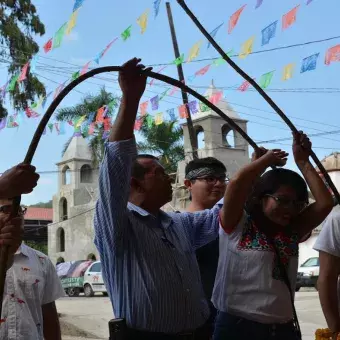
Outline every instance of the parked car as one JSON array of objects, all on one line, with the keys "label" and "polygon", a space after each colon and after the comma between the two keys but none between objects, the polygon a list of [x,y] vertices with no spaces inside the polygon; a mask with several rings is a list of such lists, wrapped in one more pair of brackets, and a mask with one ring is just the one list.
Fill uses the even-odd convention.
[{"label": "parked car", "polygon": [[88,267],[84,275],[84,280],[83,285],[84,293],[86,297],[93,297],[96,292],[100,292],[104,294],[102,295],[107,295],[107,291],[103,281],[102,272],[101,261],[97,261],[92,264],[92,265]]},{"label": "parked car", "polygon": [[316,285],[319,275],[319,258],[317,257],[313,257],[308,259],[299,267],[297,277],[296,287],[296,291],[299,291],[301,287],[315,287],[316,289]]},{"label": "parked car", "polygon": [[84,280],[84,274],[88,268],[94,262],[90,261],[79,260],[81,261],[72,261],[60,263],[56,266],[57,273],[59,278],[60,278],[61,282],[66,294],[70,297],[75,297],[79,296],[79,294],[83,292]]}]

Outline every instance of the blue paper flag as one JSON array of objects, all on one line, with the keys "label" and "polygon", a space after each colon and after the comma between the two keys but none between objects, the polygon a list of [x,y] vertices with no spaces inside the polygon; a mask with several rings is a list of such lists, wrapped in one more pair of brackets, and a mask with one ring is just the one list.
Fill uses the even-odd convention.
[{"label": "blue paper flag", "polygon": [[152,110],[157,110],[159,106],[159,97],[157,94],[156,96],[150,99],[151,104],[152,108]]},{"label": "blue paper flag", "polygon": [[7,117],[0,119],[0,130],[4,129],[6,126],[7,121]]},{"label": "blue paper flag", "polygon": [[263,2],[263,0],[257,0],[257,5],[256,3],[255,9],[259,8],[262,4]]},{"label": "blue paper flag", "polygon": [[169,109],[168,108],[167,112],[169,116],[171,121],[175,121],[176,119],[175,113],[175,109],[173,108]]},{"label": "blue paper flag", "polygon": [[158,15],[160,6],[161,0],[154,0],[153,6],[154,4],[155,19]]},{"label": "blue paper flag", "polygon": [[97,112],[92,112],[91,114],[90,112],[88,119],[86,123],[89,125],[90,124],[93,122],[95,115],[96,117]]},{"label": "blue paper flag", "polygon": [[[215,38],[216,35],[219,30],[223,25],[223,23],[221,24],[213,30],[210,34],[212,38]],[[211,45],[209,41],[207,47],[208,49]]]},{"label": "blue paper flag", "polygon": [[320,53],[316,53],[316,54],[310,56],[303,59],[300,73],[303,73],[309,71],[315,70],[317,65],[317,61]]},{"label": "blue paper flag", "polygon": [[74,12],[79,8],[81,7],[84,1],[85,0],[75,0],[75,3],[73,8],[73,12]]},{"label": "blue paper flag", "polygon": [[188,103],[188,107],[191,113],[192,114],[196,114],[198,111],[198,107],[197,103],[198,104],[196,100],[192,101]]},{"label": "blue paper flag", "polygon": [[270,40],[274,37],[275,37],[278,20],[277,20],[262,30],[262,46],[268,44]]}]

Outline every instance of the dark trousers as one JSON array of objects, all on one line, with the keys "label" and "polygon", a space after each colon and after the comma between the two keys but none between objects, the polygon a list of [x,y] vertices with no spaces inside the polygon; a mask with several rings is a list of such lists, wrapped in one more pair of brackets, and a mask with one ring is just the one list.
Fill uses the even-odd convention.
[{"label": "dark trousers", "polygon": [[258,340],[297,340],[297,338],[294,327],[293,322],[289,322],[284,324],[263,324],[252,321],[232,315],[231,314],[218,311],[215,324],[215,329],[213,337],[213,340],[243,340],[247,339]]}]

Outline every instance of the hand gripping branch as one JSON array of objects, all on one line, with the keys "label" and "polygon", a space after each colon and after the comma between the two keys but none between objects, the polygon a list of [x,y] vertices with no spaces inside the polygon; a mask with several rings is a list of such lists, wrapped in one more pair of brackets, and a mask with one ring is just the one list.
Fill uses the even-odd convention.
[{"label": "hand gripping branch", "polygon": [[[242,77],[252,85],[263,98],[275,111],[295,134],[298,131],[297,129],[291,121],[262,88],[258,85],[256,81],[252,78],[245,72],[230,58],[227,55],[223,50],[206,30],[190,9],[189,9],[184,0],[176,0],[179,4],[201,32],[210,43],[227,63]],[[332,191],[335,197],[338,204],[340,204],[340,195],[337,189],[331,179],[328,173],[325,169],[322,164],[317,157],[315,153],[311,149],[310,155]]]},{"label": "hand gripping branch", "polygon": [[[40,140],[49,120],[57,107],[67,94],[71,91],[78,85],[87,79],[101,73],[110,72],[119,72],[122,68],[118,66],[107,66],[92,70],[81,76],[67,85],[53,101],[47,110],[40,122],[34,135],[23,163],[26,164],[31,164],[34,155]],[[218,114],[222,118],[248,142],[253,147],[255,151],[260,150],[256,144],[235,122],[203,96],[181,82],[168,76],[149,71],[142,71],[149,77],[159,80],[182,89],[196,98]],[[0,258],[0,317],[2,310],[2,305],[8,258],[8,247],[1,247]],[[13,203],[12,216],[16,216],[17,212],[18,212],[21,200],[21,196],[14,198]]]}]

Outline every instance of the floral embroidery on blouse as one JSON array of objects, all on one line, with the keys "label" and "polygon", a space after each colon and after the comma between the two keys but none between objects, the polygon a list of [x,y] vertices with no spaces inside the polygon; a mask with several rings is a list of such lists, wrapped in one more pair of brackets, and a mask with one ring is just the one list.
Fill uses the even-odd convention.
[{"label": "floral embroidery on blouse", "polygon": [[[273,269],[272,275],[274,279],[283,281],[276,253],[272,245],[265,234],[258,229],[252,220],[248,217],[239,242],[237,249],[243,251],[253,250],[264,251],[270,251],[274,252]],[[299,252],[299,248],[298,244],[299,242],[297,233],[293,233],[290,235],[288,235],[283,232],[279,232],[273,238],[277,249],[279,250],[280,258],[281,262],[284,266],[287,271],[288,267],[290,257],[298,256]]]}]

